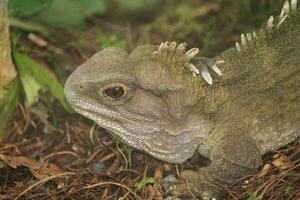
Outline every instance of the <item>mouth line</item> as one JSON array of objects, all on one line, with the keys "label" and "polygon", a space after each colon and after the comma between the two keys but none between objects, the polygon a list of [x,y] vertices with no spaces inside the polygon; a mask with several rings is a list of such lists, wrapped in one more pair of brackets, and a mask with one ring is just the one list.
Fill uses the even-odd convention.
[{"label": "mouth line", "polygon": [[[102,119],[109,119],[110,122],[113,123],[121,125],[123,129],[130,133],[133,133],[129,131],[118,121],[120,121],[125,122],[137,125],[137,126],[141,126],[142,124],[137,121],[132,120],[125,117],[121,116],[123,114],[117,113],[116,114],[115,119],[118,120],[117,122],[110,119],[111,115],[107,114],[103,114],[102,112],[97,112],[87,107],[88,103],[85,102],[87,101],[83,101],[82,103],[81,101],[81,106],[79,106],[76,104],[74,104],[72,105],[76,111],[79,111],[79,113],[84,112],[91,113],[91,115],[97,115],[101,116]],[[162,132],[167,135],[173,138],[177,138],[180,136],[186,135],[187,134],[193,130],[187,129],[185,129],[180,132],[182,133],[176,134],[171,134],[170,131],[164,129],[160,129],[160,130],[149,132],[149,134],[153,133],[154,132]],[[192,141],[190,141],[182,143],[183,144],[187,144],[191,142]],[[105,110],[107,110],[106,107]],[[114,111],[113,111],[114,113],[116,112]],[[108,111],[107,113],[109,113]]]},{"label": "mouth line", "polygon": [[[195,146],[193,140],[184,141],[185,136],[181,140],[179,136],[174,136],[169,140],[164,136],[159,140],[164,145],[158,145],[155,141],[159,134],[164,134],[168,136],[173,136],[168,134],[165,130],[149,132],[144,136],[151,135],[143,139],[138,136],[138,134],[128,130],[126,127],[118,122],[111,119],[101,112],[97,112],[93,107],[87,106],[92,104],[82,101],[72,105],[75,110],[90,119],[97,122],[97,123],[111,134],[116,136],[129,145],[146,152],[159,159],[164,160],[168,162],[174,162],[174,160],[168,158],[181,157],[187,153],[183,151],[186,147],[190,145]],[[131,123],[133,122],[138,125],[137,121],[133,121],[122,117],[126,122]],[[177,143],[175,138],[179,138],[180,142],[176,145],[172,144]],[[118,113],[116,117],[120,121],[119,117],[123,114]],[[189,133],[186,130],[180,135],[185,135]],[[98,123],[96,119],[98,117],[102,119]],[[108,109],[104,107],[104,111]],[[172,148],[168,148],[169,145]],[[132,138],[131,140],[128,138]],[[194,147],[195,149],[198,147]]]},{"label": "mouth line", "polygon": [[[90,103],[86,100],[81,99],[80,101],[73,101],[71,105],[77,109],[79,111],[91,112],[102,116],[102,118],[113,118],[124,121],[129,121],[130,123],[134,123],[142,121],[147,122],[151,122],[155,121],[154,119],[143,116],[136,113],[132,114],[133,113],[125,110],[125,112],[129,112],[128,113],[124,113],[115,111],[111,109],[107,109],[106,106],[101,106],[103,105],[97,106],[99,102],[93,101],[91,101],[95,103]],[[101,111],[99,111],[97,112],[98,109],[103,109],[102,113]],[[125,117],[123,116],[126,115]]]}]

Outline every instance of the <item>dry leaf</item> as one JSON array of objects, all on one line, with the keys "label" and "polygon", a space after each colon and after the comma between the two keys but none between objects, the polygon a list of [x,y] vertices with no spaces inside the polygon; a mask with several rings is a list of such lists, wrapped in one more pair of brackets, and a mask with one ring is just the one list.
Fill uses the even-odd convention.
[{"label": "dry leaf", "polygon": [[164,163],[163,165],[164,171],[169,172],[172,170],[173,166],[172,165],[168,163]]},{"label": "dry leaf", "polygon": [[53,164],[47,163],[41,163],[27,157],[21,156],[6,156],[2,154],[0,154],[0,168],[2,168],[6,166],[7,165],[15,169],[18,167],[23,166],[27,167],[34,177],[35,177],[40,180],[44,179],[49,177],[63,172],[60,168]]},{"label": "dry leaf", "polygon": [[154,174],[154,178],[157,180],[161,180],[163,177],[163,169],[161,165],[159,164],[155,167]]},{"label": "dry leaf", "polygon": [[260,172],[257,177],[260,178],[264,177],[266,175],[271,171],[272,167],[272,165],[270,164],[265,164],[263,168]]},{"label": "dry leaf", "polygon": [[279,169],[283,170],[289,168],[291,168],[293,165],[293,163],[289,160],[287,156],[283,155],[281,155],[281,156],[275,159],[275,160],[271,163]]}]

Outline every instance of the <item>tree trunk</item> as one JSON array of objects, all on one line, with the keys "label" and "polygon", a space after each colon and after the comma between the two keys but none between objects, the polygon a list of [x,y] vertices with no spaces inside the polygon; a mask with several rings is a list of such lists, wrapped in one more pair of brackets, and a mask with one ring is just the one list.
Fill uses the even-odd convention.
[{"label": "tree trunk", "polygon": [[16,71],[11,57],[11,49],[9,35],[9,26],[7,8],[7,0],[0,0],[0,100],[3,98],[5,85],[6,86],[16,75]]}]

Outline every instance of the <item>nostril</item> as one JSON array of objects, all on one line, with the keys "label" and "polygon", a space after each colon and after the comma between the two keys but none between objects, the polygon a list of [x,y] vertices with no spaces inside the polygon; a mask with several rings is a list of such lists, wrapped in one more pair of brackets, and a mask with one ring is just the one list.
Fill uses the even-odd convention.
[{"label": "nostril", "polygon": [[79,84],[81,85],[79,85],[80,89],[83,89],[83,85]]}]

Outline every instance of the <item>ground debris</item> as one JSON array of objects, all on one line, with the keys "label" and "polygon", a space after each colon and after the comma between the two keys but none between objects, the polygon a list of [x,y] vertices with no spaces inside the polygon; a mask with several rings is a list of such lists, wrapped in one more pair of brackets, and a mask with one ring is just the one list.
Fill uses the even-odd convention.
[{"label": "ground debris", "polygon": [[22,166],[27,167],[34,177],[35,177],[40,180],[48,178],[51,176],[58,174],[63,172],[60,168],[53,164],[49,163],[41,163],[27,157],[21,156],[6,156],[2,154],[0,154],[0,166],[2,169],[5,165],[5,164],[15,169]]},{"label": "ground debris", "polygon": [[296,200],[300,199],[300,139],[299,139],[276,152],[266,155],[264,159],[265,164],[258,173],[252,176],[247,177],[244,179],[237,182],[228,192],[228,199],[256,199],[281,200],[283,199]]},{"label": "ground debris", "polygon": [[[193,158],[183,165],[172,165],[161,162],[139,151],[131,151],[130,160],[124,150],[128,147],[117,143],[102,129],[97,127],[93,129],[95,147],[88,138],[91,123],[81,117],[60,121],[60,130],[56,132],[47,134],[43,133],[43,122],[27,109],[27,114],[18,116],[8,139],[8,143],[0,147],[0,199],[79,199],[141,199],[145,200],[164,199],[168,197],[163,188],[163,180],[170,176],[176,181],[177,174],[186,169],[195,169],[199,162],[197,157]],[[300,195],[300,140],[299,140],[276,152],[266,155],[263,166],[255,175],[247,177],[237,183],[229,190],[225,199],[250,199],[251,195],[255,197],[264,197],[261,199],[299,199]],[[135,184],[149,178],[157,180],[152,183],[143,185],[141,190],[137,190]]]}]

